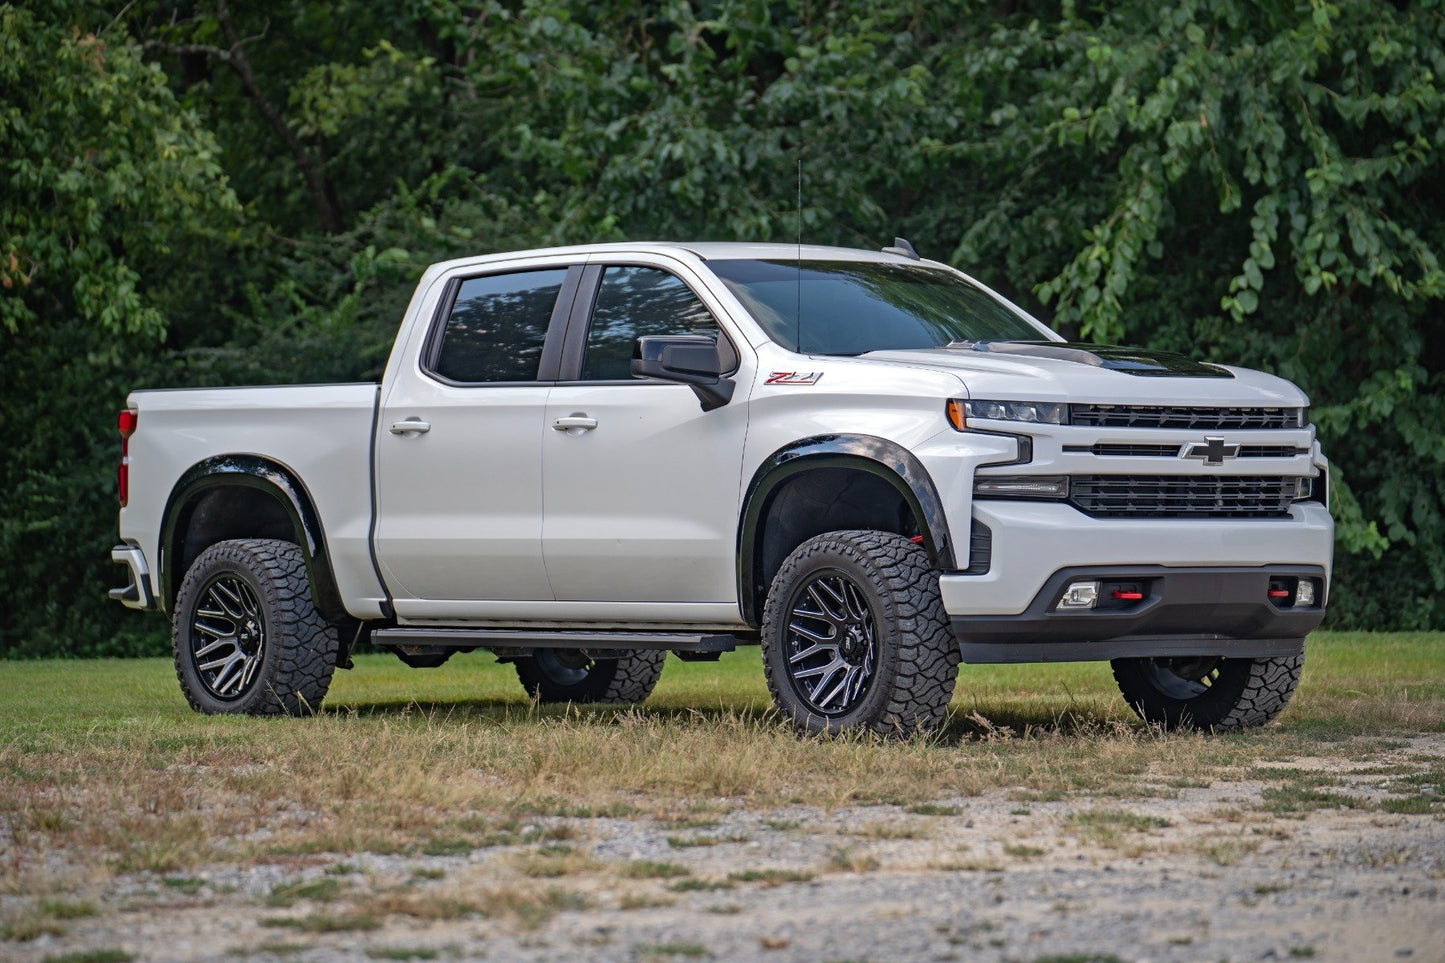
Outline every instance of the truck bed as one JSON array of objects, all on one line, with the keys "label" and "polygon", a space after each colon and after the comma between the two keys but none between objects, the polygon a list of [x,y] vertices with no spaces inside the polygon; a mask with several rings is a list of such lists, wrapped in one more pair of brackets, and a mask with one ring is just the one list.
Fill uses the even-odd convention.
[{"label": "truck bed", "polygon": [[339,592],[354,615],[376,617],[384,594],[371,562],[369,547],[372,496],[371,441],[379,386],[373,383],[138,391],[129,394],[127,406],[138,411],[138,426],[130,441],[131,475],[129,504],[121,511],[120,535],[142,548],[150,559],[160,558],[157,543],[167,499],[176,481],[199,463],[218,456],[255,454],[288,469],[307,487],[324,529]]}]

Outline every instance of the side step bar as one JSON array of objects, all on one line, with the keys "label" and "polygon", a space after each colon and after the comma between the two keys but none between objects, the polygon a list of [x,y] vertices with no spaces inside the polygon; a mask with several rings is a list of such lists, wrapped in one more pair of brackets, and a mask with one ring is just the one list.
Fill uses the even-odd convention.
[{"label": "side step bar", "polygon": [[732,634],[693,632],[533,630],[510,629],[393,627],[375,630],[370,639],[376,645],[407,647],[521,649],[585,649],[589,651],[657,649],[691,653],[720,653],[734,650],[738,641]]}]

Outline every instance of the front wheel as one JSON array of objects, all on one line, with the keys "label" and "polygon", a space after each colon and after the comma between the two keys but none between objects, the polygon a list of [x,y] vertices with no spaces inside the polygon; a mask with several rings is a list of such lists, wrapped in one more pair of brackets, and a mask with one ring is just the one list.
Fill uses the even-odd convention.
[{"label": "front wheel", "polygon": [[1111,662],[1116,681],[1127,702],[1143,720],[1170,728],[1192,728],[1207,731],[1226,731],[1263,726],[1275,718],[1288,703],[1298,683],[1304,659],[1302,655],[1279,658],[1235,659],[1207,656],[1117,659]]},{"label": "front wheel", "polygon": [[541,703],[569,703],[632,704],[645,701],[659,680],[667,654],[666,650],[628,650],[610,654],[607,658],[595,657],[581,649],[539,649],[533,656],[515,661],[516,671],[529,696]]},{"label": "front wheel", "polygon": [[295,543],[266,539],[234,539],[206,548],[190,567],[177,594],[172,621],[173,652],[178,680],[191,707],[205,713],[283,714],[304,715],[317,711],[329,687],[338,654],[338,632],[314,607],[302,550]]},{"label": "front wheel", "polygon": [[941,724],[954,688],[960,654],[943,609],[937,576],[924,549],[902,536],[885,532],[856,530],[826,533],[804,542],[784,562],[770,586],[761,627],[766,681],[778,709],[803,732],[837,732],[859,728],[897,737],[933,730]]}]

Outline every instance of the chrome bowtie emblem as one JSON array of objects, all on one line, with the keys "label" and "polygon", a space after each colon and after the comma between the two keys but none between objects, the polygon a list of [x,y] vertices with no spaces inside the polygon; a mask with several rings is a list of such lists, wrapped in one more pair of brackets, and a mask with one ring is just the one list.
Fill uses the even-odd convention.
[{"label": "chrome bowtie emblem", "polygon": [[1201,444],[1197,443],[1189,445],[1183,453],[1183,457],[1202,460],[1205,465],[1222,465],[1225,459],[1237,457],[1240,449],[1238,444],[1225,444],[1222,438],[1218,437],[1206,436],[1205,442]]}]

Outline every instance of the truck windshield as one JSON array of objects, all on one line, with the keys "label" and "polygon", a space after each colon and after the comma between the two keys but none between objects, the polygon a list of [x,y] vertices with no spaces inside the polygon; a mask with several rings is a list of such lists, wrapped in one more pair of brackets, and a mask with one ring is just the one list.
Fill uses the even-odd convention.
[{"label": "truck windshield", "polygon": [[774,342],[804,354],[856,355],[878,350],[933,348],[960,341],[1043,340],[1047,337],[1026,318],[958,275],[929,267],[870,261],[812,261],[725,260],[708,262],[708,266],[748,308]]}]

